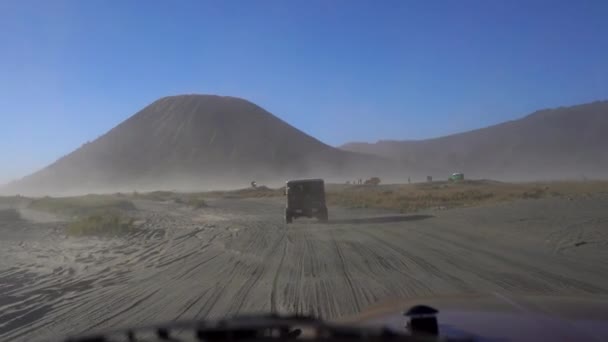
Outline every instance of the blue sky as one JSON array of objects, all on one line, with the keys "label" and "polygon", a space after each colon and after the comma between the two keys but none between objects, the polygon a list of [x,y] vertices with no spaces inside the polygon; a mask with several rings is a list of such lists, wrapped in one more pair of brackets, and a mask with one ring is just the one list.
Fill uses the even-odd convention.
[{"label": "blue sky", "polygon": [[2,0],[0,10],[0,183],[30,173],[104,133],[158,97],[183,93],[208,93],[237,96],[249,99],[302,130],[334,146],[350,141],[375,141],[379,139],[419,139],[463,131],[517,118],[538,109],[608,99],[608,1],[331,1],[117,1],[28,1]]}]

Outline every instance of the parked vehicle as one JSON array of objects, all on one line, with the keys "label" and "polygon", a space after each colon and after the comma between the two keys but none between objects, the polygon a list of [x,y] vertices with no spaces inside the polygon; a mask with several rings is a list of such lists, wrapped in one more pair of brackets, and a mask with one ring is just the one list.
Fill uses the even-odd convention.
[{"label": "parked vehicle", "polygon": [[451,182],[464,181],[464,174],[462,173],[453,173],[447,180]]}]

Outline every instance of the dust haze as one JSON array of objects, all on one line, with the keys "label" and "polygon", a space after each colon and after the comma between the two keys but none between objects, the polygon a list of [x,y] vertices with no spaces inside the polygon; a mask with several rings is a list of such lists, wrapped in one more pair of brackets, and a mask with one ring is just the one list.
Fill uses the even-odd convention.
[{"label": "dust haze", "polygon": [[[300,131],[256,105],[240,98],[203,95],[183,95],[159,99],[94,141],[86,144],[42,169],[0,189],[0,256],[0,340],[53,339],[76,333],[150,322],[221,317],[234,314],[269,312],[307,314],[333,319],[356,314],[375,304],[392,299],[488,293],[519,295],[608,296],[608,181],[608,140],[608,102],[601,102],[537,112],[519,120],[456,135],[421,141],[383,141],[373,144],[352,142],[336,149]],[[285,203],[282,188],[287,180],[301,178],[325,178],[330,221],[324,223],[305,218],[288,225],[284,223]],[[371,177],[380,177],[381,185],[353,184]],[[464,181],[446,181],[456,171],[465,174]]]},{"label": "dust haze", "polygon": [[336,149],[308,135],[247,100],[226,96],[200,95],[179,95],[159,99],[97,139],[84,145],[41,170],[0,188],[2,194],[53,195],[158,190],[198,191],[241,188],[253,180],[272,186],[278,186],[288,179],[307,178],[323,178],[336,183],[376,176],[388,182],[424,181],[428,175],[435,179],[445,179],[455,172],[462,172],[469,178],[517,181],[607,179],[608,175],[608,141],[605,132],[608,127],[608,101],[601,101],[575,106],[538,111],[518,120],[472,131],[439,138],[417,141],[382,141],[375,143],[348,143]]}]

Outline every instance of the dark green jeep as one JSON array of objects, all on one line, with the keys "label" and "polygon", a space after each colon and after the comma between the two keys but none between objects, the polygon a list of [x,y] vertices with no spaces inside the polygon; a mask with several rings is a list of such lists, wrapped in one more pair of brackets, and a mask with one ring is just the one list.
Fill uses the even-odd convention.
[{"label": "dark green jeep", "polygon": [[287,206],[285,210],[285,219],[286,223],[292,223],[293,219],[299,217],[315,217],[320,221],[325,223],[328,219],[328,211],[326,205],[324,183],[323,179],[306,179],[304,180],[291,180],[286,182],[286,186]]}]

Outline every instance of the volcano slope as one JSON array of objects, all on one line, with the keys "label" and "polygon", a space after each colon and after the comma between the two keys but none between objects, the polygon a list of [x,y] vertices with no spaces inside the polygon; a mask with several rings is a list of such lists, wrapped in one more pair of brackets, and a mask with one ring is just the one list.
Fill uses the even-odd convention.
[{"label": "volcano slope", "polygon": [[406,215],[373,209],[330,208],[330,221],[324,225],[304,218],[286,226],[282,221],[283,197],[246,199],[220,198],[208,200],[206,207],[196,210],[175,202],[134,199],[140,227],[137,232],[122,238],[67,237],[61,231],[62,223],[55,220],[33,222],[5,209],[0,226],[0,340],[26,340],[52,338],[88,331],[167,320],[218,317],[239,313],[266,312],[305,313],[333,319],[354,314],[378,302],[400,298],[486,293],[506,295],[533,294],[579,296],[608,296],[607,211],[608,197],[605,193],[571,199],[563,197],[523,200],[482,207],[427,211]]},{"label": "volcano slope", "polygon": [[394,170],[396,164],[378,157],[344,151],[329,146],[293,127],[255,104],[240,98],[210,95],[181,95],[160,98],[94,141],[86,143],[78,149],[45,168],[1,189],[3,193],[44,195],[53,194],[95,193],[152,189],[187,190],[234,188],[248,184],[252,179],[261,183],[277,184],[290,178],[321,177],[328,179],[339,176],[348,179],[367,174],[384,174],[388,170]]}]

